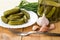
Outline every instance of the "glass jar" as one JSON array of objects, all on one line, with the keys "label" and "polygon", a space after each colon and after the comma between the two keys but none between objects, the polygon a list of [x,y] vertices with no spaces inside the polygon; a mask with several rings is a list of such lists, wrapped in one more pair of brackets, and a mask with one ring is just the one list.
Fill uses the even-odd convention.
[{"label": "glass jar", "polygon": [[38,0],[38,8],[37,13],[39,17],[41,17],[44,11],[44,10],[48,10],[45,12],[46,17],[48,18],[50,22],[56,22],[60,20],[60,12],[59,14],[60,10],[60,6],[57,5],[60,5],[60,0]]}]

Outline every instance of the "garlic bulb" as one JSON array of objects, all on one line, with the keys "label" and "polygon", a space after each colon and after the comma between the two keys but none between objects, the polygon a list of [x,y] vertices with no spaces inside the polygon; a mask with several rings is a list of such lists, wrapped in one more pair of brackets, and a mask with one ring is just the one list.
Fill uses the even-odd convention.
[{"label": "garlic bulb", "polygon": [[44,15],[37,20],[37,24],[40,26],[46,25],[46,27],[49,23],[49,20],[45,17],[45,13],[42,14]]}]

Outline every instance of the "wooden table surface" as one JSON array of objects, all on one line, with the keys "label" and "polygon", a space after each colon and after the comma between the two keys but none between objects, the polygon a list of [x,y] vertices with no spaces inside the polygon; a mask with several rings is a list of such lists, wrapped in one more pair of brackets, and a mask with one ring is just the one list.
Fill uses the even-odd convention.
[{"label": "wooden table surface", "polygon": [[[19,36],[16,35],[9,31],[9,29],[3,28],[0,26],[0,40],[60,40],[60,37],[49,36],[45,35],[37,34],[32,34],[28,36],[23,37]],[[60,33],[60,22],[56,23],[55,22],[56,29],[55,29],[50,32],[59,33]],[[27,28],[20,29],[16,29],[16,31],[25,32],[31,31],[32,29],[32,27],[33,25]],[[37,24],[33,24],[35,25]]]}]

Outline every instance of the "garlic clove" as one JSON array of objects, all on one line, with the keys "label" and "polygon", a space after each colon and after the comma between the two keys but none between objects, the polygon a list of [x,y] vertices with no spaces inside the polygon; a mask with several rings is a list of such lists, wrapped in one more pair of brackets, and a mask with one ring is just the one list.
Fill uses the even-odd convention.
[{"label": "garlic clove", "polygon": [[40,28],[40,30],[38,31],[43,32],[47,32],[49,28],[50,27],[48,27],[44,25]]},{"label": "garlic clove", "polygon": [[42,14],[44,15],[37,20],[37,24],[40,26],[47,25],[49,25],[49,21],[45,16],[45,14]]},{"label": "garlic clove", "polygon": [[55,29],[55,25],[54,24],[50,24],[49,30],[50,29],[51,30]]},{"label": "garlic clove", "polygon": [[39,29],[39,26],[35,25],[32,27],[33,32],[34,31],[35,31]]}]

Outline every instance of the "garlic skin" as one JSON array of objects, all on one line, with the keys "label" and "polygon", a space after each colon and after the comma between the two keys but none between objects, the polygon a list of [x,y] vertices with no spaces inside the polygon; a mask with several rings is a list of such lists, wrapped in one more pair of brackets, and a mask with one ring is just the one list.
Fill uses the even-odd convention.
[{"label": "garlic skin", "polygon": [[49,30],[50,29],[51,30],[55,29],[55,25],[54,24],[50,24]]},{"label": "garlic skin", "polygon": [[45,25],[44,25],[40,28],[39,32],[47,32],[49,28],[50,27],[48,27]]},{"label": "garlic skin", "polygon": [[49,24],[49,20],[46,18],[44,12],[42,17],[41,17],[37,20],[37,24],[40,26],[47,25]]},{"label": "garlic skin", "polygon": [[35,32],[38,28],[39,30],[39,26],[35,25],[32,27],[33,32],[34,30]]}]

